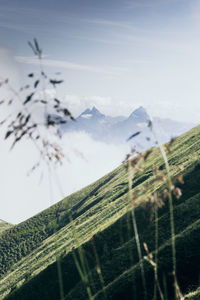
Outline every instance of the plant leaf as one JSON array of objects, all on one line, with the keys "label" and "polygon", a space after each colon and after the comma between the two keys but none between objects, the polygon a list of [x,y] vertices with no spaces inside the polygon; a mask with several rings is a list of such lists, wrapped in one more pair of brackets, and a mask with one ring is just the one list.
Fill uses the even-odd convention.
[{"label": "plant leaf", "polygon": [[36,80],[34,84],[34,88],[37,88],[38,84],[39,84],[40,80]]},{"label": "plant leaf", "polygon": [[5,135],[4,139],[6,139],[14,132],[12,131],[7,131],[6,135]]},{"label": "plant leaf", "polygon": [[128,141],[137,136],[142,132],[140,131],[139,131],[135,133],[130,136],[127,140]]},{"label": "plant leaf", "polygon": [[26,104],[31,100],[34,94],[34,92],[29,95],[27,97],[23,104],[25,105]]}]

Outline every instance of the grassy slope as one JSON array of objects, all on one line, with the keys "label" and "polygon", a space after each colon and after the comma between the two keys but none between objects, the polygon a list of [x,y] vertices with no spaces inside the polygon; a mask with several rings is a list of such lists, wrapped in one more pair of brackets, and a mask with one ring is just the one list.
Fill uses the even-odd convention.
[{"label": "grassy slope", "polygon": [[2,220],[0,220],[0,236],[3,232],[4,231],[12,227],[13,225]]},{"label": "grassy slope", "polygon": [[[129,299],[133,293],[137,294],[138,299],[143,298],[141,284],[140,269],[138,265],[138,258],[135,241],[132,230],[127,231],[127,220],[130,216],[127,212],[127,175],[124,166],[120,167],[98,181],[47,210],[6,232],[6,237],[0,239],[1,246],[0,259],[3,268],[1,286],[1,298],[9,292],[12,287],[19,286],[26,281],[15,293],[9,295],[8,299],[58,299],[59,289],[55,259],[56,252],[63,253],[62,265],[64,286],[66,299],[87,299],[85,287],[81,281],[74,265],[71,249],[76,246],[71,231],[71,224],[69,224],[66,209],[68,201],[71,208],[81,243],[85,243],[84,248],[91,274],[93,288],[92,289],[97,299],[104,299],[101,287],[101,283],[95,267],[95,255],[91,240],[92,236],[99,257],[106,293],[111,299]],[[200,234],[198,234],[200,227],[199,217],[200,205],[199,185],[200,173],[199,155],[200,151],[199,139],[200,135],[200,128],[199,126],[176,140],[173,146],[173,151],[169,156],[172,174],[176,176],[180,171],[177,166],[183,165],[184,169],[184,178],[183,195],[180,200],[175,200],[175,220],[177,239],[177,255],[178,279],[183,291],[187,292],[196,286],[198,281],[200,258],[198,247],[200,240]],[[141,242],[145,241],[152,252],[154,249],[154,222],[149,219],[149,211],[141,206],[153,190],[162,188],[163,183],[153,182],[152,165],[163,167],[163,162],[156,148],[144,165],[144,170],[136,175],[133,180],[134,191],[137,195],[136,206],[136,214]],[[168,208],[167,204],[159,212],[159,268],[160,279],[164,272],[170,283],[171,259],[170,234]],[[144,262],[149,295],[151,295],[153,286],[152,282],[153,270],[147,261]],[[3,260],[5,248],[11,245],[10,252]],[[30,273],[33,278],[28,281]],[[141,288],[133,290],[133,286]],[[26,245],[30,245],[28,251]]]}]

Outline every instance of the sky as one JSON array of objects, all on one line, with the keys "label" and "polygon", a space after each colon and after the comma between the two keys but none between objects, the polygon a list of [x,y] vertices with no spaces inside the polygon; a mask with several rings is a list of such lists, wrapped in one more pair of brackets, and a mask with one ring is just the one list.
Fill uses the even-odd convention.
[{"label": "sky", "polygon": [[[128,115],[139,106],[144,106],[152,116],[157,116],[187,122],[199,123],[200,109],[200,86],[199,82],[200,74],[200,2],[196,0],[63,0],[56,1],[50,0],[39,1],[35,0],[0,0],[0,77],[9,77],[14,88],[27,82],[27,74],[32,71],[38,72],[39,68],[38,60],[34,56],[27,42],[37,38],[43,50],[43,56],[42,61],[45,71],[53,78],[56,72],[61,72],[60,78],[65,79],[58,92],[75,116],[79,114],[86,108],[94,105],[107,115]],[[27,145],[22,145],[20,149],[12,153],[8,151],[8,147],[1,138],[0,178],[2,185],[4,201],[1,205],[1,211],[0,218],[16,223],[25,219],[49,205],[46,194],[48,183],[38,184],[38,174],[29,179],[25,175],[29,165],[28,158],[34,156],[33,150]],[[113,148],[94,141],[83,133],[79,135],[71,137],[71,143],[80,148],[85,159],[75,157],[73,148],[68,153],[73,157],[70,168],[68,164],[65,169],[76,170],[74,177],[64,190],[63,194],[68,194],[95,180],[119,164],[126,150],[124,147],[117,149],[113,158]],[[56,192],[53,203],[63,197]],[[99,163],[99,154],[108,164]],[[30,153],[25,164],[24,152]],[[89,148],[95,151],[89,153]],[[77,181],[77,172],[80,176]],[[9,207],[13,207],[12,213]],[[2,91],[1,97],[5,96]]]}]

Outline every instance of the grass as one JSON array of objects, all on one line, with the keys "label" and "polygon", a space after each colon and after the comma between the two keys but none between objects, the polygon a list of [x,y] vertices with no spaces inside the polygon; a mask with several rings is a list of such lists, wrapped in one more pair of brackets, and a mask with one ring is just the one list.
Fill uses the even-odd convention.
[{"label": "grass", "polygon": [[[88,279],[92,294],[94,299],[145,299],[140,267],[142,262],[147,288],[147,298],[152,300],[154,293],[154,269],[147,259],[142,258],[147,255],[142,245],[146,242],[154,260],[157,252],[157,270],[160,287],[164,290],[162,278],[166,276],[166,283],[169,300],[174,298],[172,269],[173,271],[173,260],[171,248],[171,238],[170,217],[167,198],[164,206],[158,210],[158,249],[155,248],[155,220],[151,218],[151,208],[148,201],[151,194],[162,192],[167,186],[165,181],[156,181],[152,166],[158,166],[160,171],[166,176],[163,160],[158,148],[154,148],[147,160],[142,165],[142,170],[136,169],[132,182],[132,193],[135,198],[130,207],[128,199],[128,179],[127,172],[123,165],[94,183],[67,198],[32,218],[3,232],[0,238],[0,264],[1,268],[0,293],[0,298],[13,299],[59,299],[59,283],[57,271],[56,256],[59,252],[60,258],[60,276],[62,276],[64,299],[88,299],[87,291],[74,263],[73,256],[78,256],[78,252],[72,231],[72,225],[69,221],[69,216],[66,208],[70,207],[79,240],[87,261]],[[172,177],[182,174],[185,182],[183,186],[178,182],[176,186],[181,188],[183,195],[179,200],[173,196],[176,251],[176,266],[178,283],[183,293],[188,295],[189,299],[198,299],[189,292],[194,291],[195,296],[200,294],[198,288],[200,257],[199,251],[200,237],[199,231],[200,227],[199,215],[200,207],[200,165],[199,161],[200,147],[199,143],[200,133],[200,127],[196,127],[176,140],[172,146],[168,158]],[[132,227],[128,226],[133,207],[140,240],[142,260],[139,261],[137,245]],[[158,300],[160,296],[156,293]]]},{"label": "grass", "polygon": [[196,290],[191,292],[187,294],[185,299],[188,300],[196,300],[200,299],[200,288],[199,286]]},{"label": "grass", "polygon": [[0,220],[0,234],[4,233],[2,232],[12,227],[13,225],[2,220]]}]

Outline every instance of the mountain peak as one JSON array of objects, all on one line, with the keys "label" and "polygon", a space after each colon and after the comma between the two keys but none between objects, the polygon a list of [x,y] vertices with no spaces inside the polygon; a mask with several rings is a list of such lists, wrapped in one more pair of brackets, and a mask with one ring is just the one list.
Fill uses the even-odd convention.
[{"label": "mountain peak", "polygon": [[104,116],[94,105],[91,109],[89,108],[88,108],[79,116],[83,117],[87,116],[87,118],[92,117],[102,117]]},{"label": "mountain peak", "polygon": [[92,113],[97,113],[98,112],[99,114],[99,111],[94,105],[91,110]]},{"label": "mountain peak", "polygon": [[144,120],[145,121],[149,119],[149,115],[147,113],[145,108],[141,106],[140,107],[133,111],[129,117],[130,118],[139,118]]}]

